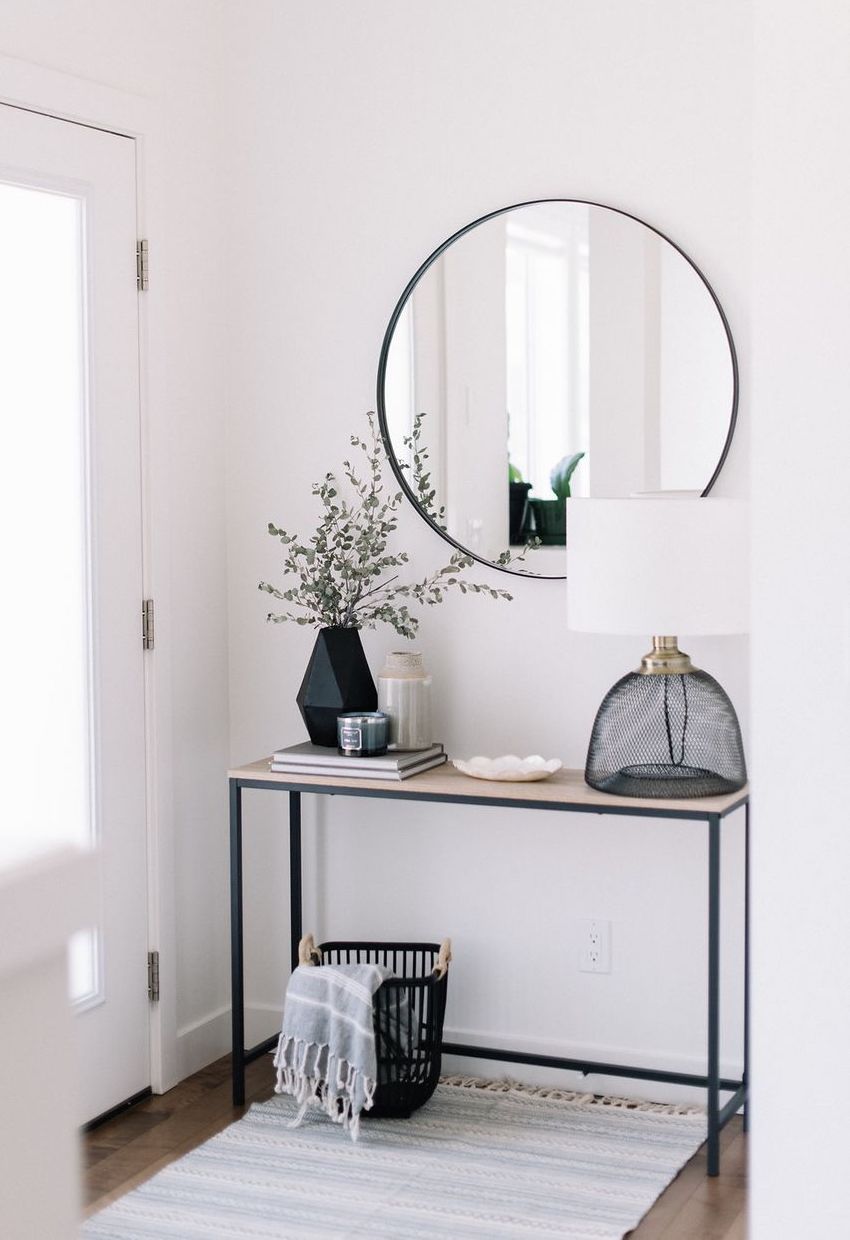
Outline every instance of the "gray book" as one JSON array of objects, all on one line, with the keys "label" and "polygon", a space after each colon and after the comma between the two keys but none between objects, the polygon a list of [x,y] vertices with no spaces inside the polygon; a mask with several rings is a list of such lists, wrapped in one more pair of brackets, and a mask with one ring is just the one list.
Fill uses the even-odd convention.
[{"label": "gray book", "polygon": [[270,765],[271,772],[303,776],[330,777],[345,779],[369,779],[404,780],[421,772],[444,764],[447,759],[446,753],[439,753],[402,768],[387,767],[377,770],[358,767],[349,759],[340,756],[338,763],[326,766],[306,765],[291,761],[280,762],[272,761]]},{"label": "gray book", "polygon": [[358,769],[378,774],[399,771],[418,765],[425,760],[445,755],[442,744],[436,743],[424,749],[403,751],[391,751],[383,755],[361,757],[340,755],[336,749],[315,745],[310,742],[304,742],[275,752],[271,760],[273,764],[285,764],[290,770],[294,766],[328,773],[328,767],[342,767],[347,771]]}]

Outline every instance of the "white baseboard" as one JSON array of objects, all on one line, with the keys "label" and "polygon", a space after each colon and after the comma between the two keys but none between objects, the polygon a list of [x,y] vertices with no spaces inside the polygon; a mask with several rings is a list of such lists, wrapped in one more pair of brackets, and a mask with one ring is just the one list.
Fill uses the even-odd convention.
[{"label": "white baseboard", "polygon": [[[178,1079],[182,1080],[231,1051],[231,1005],[225,1005],[199,1020],[179,1028],[177,1034],[177,1059]],[[245,1009],[246,1045],[251,1046],[279,1032],[281,1014],[279,1005],[256,1003],[247,1003]]]}]

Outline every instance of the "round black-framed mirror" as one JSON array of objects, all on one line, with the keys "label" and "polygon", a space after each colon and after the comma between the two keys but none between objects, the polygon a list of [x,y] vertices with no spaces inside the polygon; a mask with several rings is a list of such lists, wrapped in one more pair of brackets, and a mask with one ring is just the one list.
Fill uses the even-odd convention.
[{"label": "round black-framed mirror", "polygon": [[[378,369],[377,404],[381,433],[395,476],[423,519],[447,541],[480,562],[513,573],[551,578],[565,576],[565,497],[570,494],[709,493],[726,459],[737,419],[739,388],[737,356],[727,317],[708,279],[685,251],[660,230],[631,213],[597,202],[559,198],[530,200],[493,210],[453,233],[423,262],[403,290],[384,335]],[[536,550],[522,553],[528,540],[543,541]]]}]

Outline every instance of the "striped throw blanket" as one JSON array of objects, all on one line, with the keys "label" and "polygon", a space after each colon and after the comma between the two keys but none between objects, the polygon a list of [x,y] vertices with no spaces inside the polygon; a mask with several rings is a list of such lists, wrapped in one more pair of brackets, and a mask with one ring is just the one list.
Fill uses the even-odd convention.
[{"label": "striped throw blanket", "polygon": [[373,1012],[373,996],[386,978],[393,976],[391,969],[375,964],[322,965],[317,967],[301,964],[294,970],[287,987],[282,1028],[274,1061],[277,1071],[276,1092],[292,1095],[301,1107],[291,1126],[299,1125],[310,1106],[321,1107],[334,1122],[341,1123],[355,1141],[358,1137],[360,1113],[372,1107],[377,1073]]}]

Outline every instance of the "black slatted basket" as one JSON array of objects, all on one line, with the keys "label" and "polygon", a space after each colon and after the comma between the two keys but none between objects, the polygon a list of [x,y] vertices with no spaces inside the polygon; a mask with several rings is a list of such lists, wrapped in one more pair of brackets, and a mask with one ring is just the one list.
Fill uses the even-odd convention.
[{"label": "black slatted basket", "polygon": [[435,1090],[441,1070],[442,1037],[448,977],[448,963],[451,958],[450,944],[447,939],[443,944],[427,943],[324,942],[315,949],[323,964],[379,964],[390,968],[396,976],[385,980],[375,994],[373,1006],[377,1064],[377,1083],[373,1107],[363,1113],[364,1117],[406,1117],[427,1102]]}]

